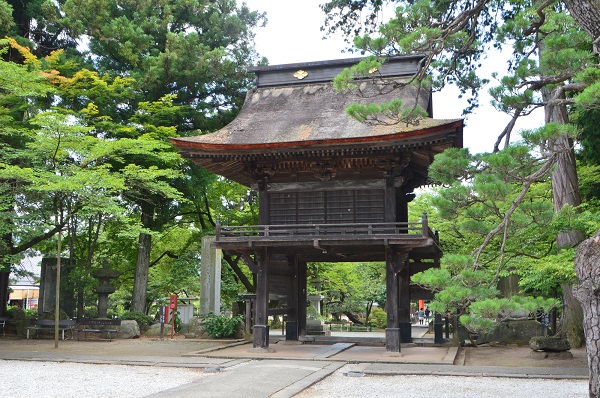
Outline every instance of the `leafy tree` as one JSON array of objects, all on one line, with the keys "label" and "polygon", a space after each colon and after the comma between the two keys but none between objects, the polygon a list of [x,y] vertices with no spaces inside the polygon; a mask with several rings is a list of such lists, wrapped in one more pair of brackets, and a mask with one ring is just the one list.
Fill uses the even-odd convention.
[{"label": "leafy tree", "polygon": [[[51,68],[61,61],[60,55],[53,54],[40,62],[24,48],[14,44],[31,61],[28,67],[46,83],[53,82],[55,98],[53,109],[33,109],[25,120],[30,132],[25,136],[22,129],[18,138],[28,137],[23,144],[7,141],[5,148],[9,155],[6,159],[17,159],[11,164],[3,164],[1,170],[3,181],[11,181],[12,190],[7,197],[11,206],[2,214],[13,219],[11,232],[4,241],[10,243],[11,238],[27,244],[7,246],[6,254],[15,254],[49,238],[60,229],[68,228],[70,253],[83,268],[82,277],[89,274],[103,224],[111,219],[125,221],[128,230],[143,231],[128,217],[130,208],[124,206],[126,199],[152,196],[183,202],[181,194],[169,185],[169,181],[181,175],[176,169],[182,160],[165,140],[175,131],[172,127],[151,125],[149,121],[152,115],[173,107],[168,98],[152,103],[139,103],[140,116],[134,115],[129,123],[114,123],[111,117],[99,112],[111,108],[111,102],[123,103],[134,91],[126,89],[127,79],[102,77],[95,73],[84,69],[67,78]],[[118,140],[110,139],[117,131],[129,135]],[[80,314],[83,307],[83,291],[78,292]],[[95,95],[101,97],[102,109],[94,104]],[[28,217],[18,217],[18,223],[11,214],[22,214]],[[17,64],[6,62],[4,64],[20,70]],[[55,223],[48,229],[48,221]],[[49,254],[54,250],[47,247]],[[163,200],[163,205],[170,202]]]},{"label": "leafy tree", "polygon": [[244,3],[239,8],[234,0],[196,0],[190,1],[164,0],[147,3],[104,0],[100,5],[97,1],[83,0],[68,0],[60,7],[65,16],[60,21],[76,36],[86,35],[89,39],[89,55],[99,70],[111,74],[132,76],[137,82],[136,88],[140,91],[142,100],[155,101],[169,94],[176,96],[175,104],[182,106],[181,113],[173,121],[180,134],[193,130],[212,131],[218,129],[233,119],[242,103],[249,80],[244,68],[258,59],[252,45],[253,28],[263,22],[264,15],[249,10]]},{"label": "leafy tree", "polygon": [[322,292],[326,297],[326,305],[327,311],[337,316],[344,314],[353,322],[359,324],[369,324],[374,303],[385,306],[385,267],[380,263],[319,263],[319,278],[324,280]]},{"label": "leafy tree", "polygon": [[[74,212],[57,228],[46,229],[46,234],[30,245],[44,241],[59,229],[68,227],[70,252],[87,274],[99,256],[109,256],[111,265],[124,271],[133,263],[127,258],[136,258],[138,274],[134,297],[134,309],[142,311],[146,308],[146,280],[151,263],[165,268],[173,259],[167,253],[178,258],[200,234],[209,233],[214,229],[214,208],[219,209],[222,199],[208,196],[213,184],[219,184],[215,177],[194,165],[182,162],[167,142],[169,136],[218,129],[233,119],[243,101],[244,93],[250,83],[244,67],[258,61],[252,45],[253,28],[264,21],[264,16],[230,0],[165,1],[153,4],[79,1],[43,2],[33,1],[0,3],[0,18],[12,16],[16,19],[2,26],[17,38],[14,45],[8,48],[5,59],[22,63],[33,62],[34,54],[46,56],[36,68],[43,71],[44,78],[32,73],[44,82],[53,81],[55,92],[52,104],[86,131],[85,135],[112,143],[115,157],[101,150],[86,168],[100,163],[107,169],[124,177],[129,189],[121,190],[115,208],[106,213],[99,211]],[[159,244],[171,227],[200,225],[171,247]],[[237,280],[252,288],[247,272],[234,257],[229,262]],[[147,146],[135,144],[136,140],[147,143],[149,138],[163,145],[154,155],[146,156]],[[127,285],[131,272],[124,272],[121,281]],[[191,172],[193,177],[182,177],[182,171]],[[48,110],[50,103],[46,100],[40,107]],[[153,250],[152,238],[160,240]],[[126,243],[114,249],[113,242]],[[65,208],[75,209],[73,200]],[[192,200],[184,201],[179,191]],[[50,53],[59,47],[66,51]],[[87,46],[76,47],[85,40]]]},{"label": "leafy tree", "polygon": [[[17,64],[0,59],[0,92],[0,117],[2,121],[0,129],[0,147],[1,161],[0,166],[2,170],[22,164],[24,159],[21,152],[25,150],[35,136],[35,128],[29,124],[28,115],[36,111],[36,100],[44,97],[51,92],[52,88],[46,79],[39,74],[39,67],[32,56],[26,64]],[[20,237],[16,239],[13,226],[17,215],[14,208],[17,195],[21,187],[18,178],[20,174],[4,172],[0,178],[1,210],[2,223],[0,225],[0,261],[4,264],[12,264],[16,258],[10,257],[23,252],[35,244],[56,232],[43,231],[44,227],[29,226],[33,233],[26,237]],[[3,39],[0,43],[0,50],[2,55],[7,54],[10,45],[28,55],[27,50],[19,46],[13,41]]]},{"label": "leafy tree", "polygon": [[[262,22],[263,16],[250,10],[244,5],[238,8],[233,0],[183,2],[178,0],[166,0],[149,4],[134,2],[124,4],[106,0],[100,8],[96,1],[68,0],[61,8],[65,16],[61,21],[75,36],[86,35],[89,39],[90,56],[98,69],[111,74],[132,76],[137,81],[136,90],[141,94],[139,100],[153,102],[168,94],[178,108],[177,112],[155,114],[163,119],[150,121],[157,126],[175,126],[180,134],[197,130],[212,131],[221,127],[233,119],[243,101],[245,91],[250,83],[243,67],[257,59],[252,46],[252,27]],[[132,309],[143,312],[146,303],[145,292],[152,245],[152,233],[140,233]],[[135,199],[143,225],[149,231],[159,232],[178,211],[159,207],[155,198],[145,195]],[[198,221],[202,224],[213,223],[209,208],[204,203],[203,210],[195,213],[202,216]],[[135,118],[131,111],[136,110],[135,105],[123,116]],[[196,167],[189,166],[187,170],[205,174]],[[189,190],[184,192],[186,196],[198,196]],[[178,187],[197,189],[187,184]]]}]

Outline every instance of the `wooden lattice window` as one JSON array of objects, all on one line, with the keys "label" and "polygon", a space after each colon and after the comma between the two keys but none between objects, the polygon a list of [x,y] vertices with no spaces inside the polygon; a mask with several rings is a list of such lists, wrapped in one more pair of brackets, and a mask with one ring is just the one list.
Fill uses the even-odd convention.
[{"label": "wooden lattice window", "polygon": [[342,223],[359,223],[384,222],[384,199],[383,190],[374,189],[372,190],[343,190],[321,191],[289,192],[276,192],[270,194],[270,207],[269,214],[270,224],[319,224]]}]

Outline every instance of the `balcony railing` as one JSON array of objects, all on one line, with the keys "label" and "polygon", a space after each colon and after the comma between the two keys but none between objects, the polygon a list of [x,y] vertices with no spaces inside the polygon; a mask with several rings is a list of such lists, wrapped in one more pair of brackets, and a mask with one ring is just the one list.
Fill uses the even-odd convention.
[{"label": "balcony railing", "polygon": [[387,237],[406,238],[431,238],[439,245],[438,235],[429,228],[427,218],[424,217],[421,222],[377,223],[355,223],[333,224],[293,224],[271,225],[239,226],[223,226],[217,219],[216,232],[216,241],[237,240],[260,240],[279,239],[284,240],[292,238],[315,239],[330,238],[328,239],[345,238],[351,239]]}]

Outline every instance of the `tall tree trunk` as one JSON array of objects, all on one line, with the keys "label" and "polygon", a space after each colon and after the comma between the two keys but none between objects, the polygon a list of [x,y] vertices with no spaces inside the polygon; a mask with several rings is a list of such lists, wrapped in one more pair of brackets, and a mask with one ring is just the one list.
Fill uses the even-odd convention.
[{"label": "tall tree trunk", "polygon": [[588,364],[590,372],[589,389],[589,396],[595,398],[600,398],[600,229],[594,236],[586,240],[579,245],[575,261],[575,271],[581,284],[574,286],[574,292],[583,307]]},{"label": "tall tree trunk", "polygon": [[590,35],[592,39],[594,52],[598,55],[600,55],[600,2],[597,0],[563,0],[569,12],[584,31]]},{"label": "tall tree trunk", "polygon": [[[148,280],[152,235],[145,233],[140,233],[139,238],[134,282],[134,286],[130,310],[145,313],[146,307]],[[143,227],[151,230],[154,210],[155,207],[146,203],[142,205],[142,214],[141,219]]]},{"label": "tall tree trunk", "polygon": [[[572,139],[566,136],[561,136],[550,143],[551,149],[559,154],[555,170],[552,174],[552,182],[554,209],[556,213],[563,209],[564,205],[577,206],[581,204],[574,152]],[[563,309],[561,325],[562,334],[567,338],[573,347],[581,347],[584,341],[583,316],[581,305],[574,299],[571,285],[563,284]],[[548,104],[545,108],[545,119],[546,123],[552,122],[562,124],[568,124],[568,114],[564,105],[554,105],[553,100],[564,99],[564,92],[559,88],[550,93],[545,93],[544,98]],[[585,237],[580,230],[571,230],[558,233],[557,248],[576,247]]]},{"label": "tall tree trunk", "polygon": [[10,265],[7,264],[3,266],[9,271],[2,270],[3,265],[0,265],[0,316],[3,317],[7,316],[6,310],[7,306],[9,293],[8,290],[9,280],[11,272],[10,271]]}]

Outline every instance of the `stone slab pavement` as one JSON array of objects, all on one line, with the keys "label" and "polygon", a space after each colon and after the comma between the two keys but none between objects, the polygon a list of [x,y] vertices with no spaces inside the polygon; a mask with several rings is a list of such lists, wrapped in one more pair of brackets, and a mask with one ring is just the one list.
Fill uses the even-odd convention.
[{"label": "stone slab pavement", "polygon": [[446,346],[437,347],[408,345],[402,347],[400,355],[387,353],[383,346],[363,346],[350,343],[312,344],[291,344],[285,341],[272,343],[269,350],[255,350],[250,343],[243,341],[203,340],[177,338],[173,340],[145,338],[129,340],[115,340],[61,341],[58,348],[54,348],[54,341],[50,339],[23,340],[0,337],[0,361],[9,360],[83,363],[88,364],[111,364],[166,367],[196,368],[212,374],[197,381],[157,393],[154,397],[188,397],[197,396],[224,397],[241,396],[245,398],[264,397],[291,397],[344,366],[344,370],[361,375],[422,375],[481,376],[531,378],[554,378],[587,379],[587,367],[569,367],[569,362],[563,362],[555,367],[537,366],[533,367],[489,366],[464,366],[465,360],[461,362],[458,348]]}]

